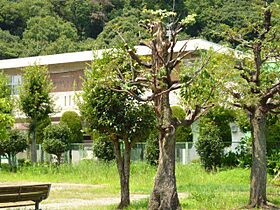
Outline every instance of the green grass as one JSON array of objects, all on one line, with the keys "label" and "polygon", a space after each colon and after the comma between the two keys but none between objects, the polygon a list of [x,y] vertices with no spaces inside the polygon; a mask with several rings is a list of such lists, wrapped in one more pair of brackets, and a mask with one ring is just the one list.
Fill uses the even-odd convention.
[{"label": "green grass", "polygon": [[[249,197],[249,169],[236,168],[232,169],[223,169],[216,173],[206,173],[198,163],[186,165],[178,164],[176,168],[177,182],[178,192],[189,195],[180,199],[181,204],[183,209],[236,209],[246,205]],[[117,196],[120,190],[119,183],[119,179],[116,167],[113,163],[103,163],[92,161],[83,161],[79,164],[70,166],[68,165],[62,165],[59,169],[53,166],[44,165],[21,168],[17,173],[12,173],[5,171],[0,172],[1,182],[18,182],[22,183],[31,182],[58,182],[69,183],[92,184],[100,187],[85,187],[77,189],[69,189],[62,191],[52,190],[49,202],[56,202],[56,199],[70,199],[74,198],[79,199],[86,199],[90,200],[91,198]],[[144,194],[150,194],[153,184],[153,179],[156,172],[156,168],[140,162],[131,164],[131,193]],[[280,205],[280,190],[279,183],[272,184],[270,177],[268,183],[268,199],[278,205]],[[133,202],[129,209],[146,209],[148,200],[144,199],[137,202]],[[94,207],[94,209],[115,209],[115,205],[104,207]],[[86,206],[78,209],[93,209],[93,206]]]}]

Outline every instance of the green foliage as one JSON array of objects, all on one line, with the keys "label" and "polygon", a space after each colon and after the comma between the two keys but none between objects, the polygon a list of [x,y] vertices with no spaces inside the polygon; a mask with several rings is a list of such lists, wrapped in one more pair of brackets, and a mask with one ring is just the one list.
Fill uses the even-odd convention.
[{"label": "green foliage", "polygon": [[239,166],[244,167],[251,167],[252,163],[252,139],[250,135],[247,135],[243,138],[242,138],[237,148],[237,154],[239,165]]},{"label": "green foliage", "polygon": [[[41,54],[67,52],[75,50],[74,44],[78,37],[76,28],[70,23],[65,21],[60,18],[49,16],[44,17],[34,17],[28,20],[27,24],[27,28],[23,34],[23,42],[27,44],[28,48],[26,49],[25,54],[29,56]],[[67,45],[63,43],[67,43]]]},{"label": "green foliage", "polygon": [[[190,126],[186,126],[182,125],[182,126],[177,127],[175,132],[176,138],[176,142],[192,142],[192,131]],[[184,120],[186,116],[185,110],[179,106],[173,106],[171,107],[172,111],[172,114],[173,118],[177,118],[177,120]]]},{"label": "green foliage", "polygon": [[11,35],[9,31],[3,30],[0,27],[0,59],[4,59],[13,58],[19,57],[19,56],[22,52],[22,48],[23,48],[22,44],[20,42],[20,38],[16,36]]},{"label": "green foliage", "polygon": [[47,126],[51,124],[51,119],[48,115],[47,117],[39,120],[38,122],[36,136],[36,143],[38,144],[42,144],[44,137],[44,130]]},{"label": "green foliage", "polygon": [[[231,136],[231,131],[229,123],[235,121],[235,114],[233,110],[227,109],[221,106],[216,106],[209,111],[205,117],[206,118],[208,118],[208,120],[213,122],[217,127],[219,130],[220,136],[223,142],[224,142],[224,146],[230,146],[232,141]],[[203,126],[203,123],[200,123],[200,126]]]},{"label": "green foliage", "polygon": [[177,118],[179,120],[184,120],[186,116],[185,110],[181,107],[179,106],[172,106],[171,108],[172,112],[172,116],[173,118]]},{"label": "green foliage", "polygon": [[22,131],[20,131],[15,129],[10,131],[9,132],[9,136],[7,139],[3,141],[4,149],[5,153],[12,156],[15,156],[17,153],[22,152],[28,147],[28,143],[26,134]]},{"label": "green foliage", "polygon": [[101,134],[97,134],[95,131],[95,133],[93,136],[93,154],[99,159],[105,161],[110,161],[115,159],[114,150],[114,146],[113,144],[107,136]]},{"label": "green foliage", "polygon": [[69,150],[70,144],[71,133],[69,128],[68,128],[66,124],[60,123],[59,124],[55,124],[47,126],[44,131],[44,138],[43,143],[42,145],[44,150],[50,154],[53,154],[57,156],[58,160],[58,164],[60,164],[61,154]]},{"label": "green foliage", "polygon": [[106,24],[103,30],[98,36],[96,40],[95,47],[100,48],[116,47],[120,46],[124,44],[122,39],[120,38],[120,34],[124,40],[128,43],[132,45],[134,45],[138,44],[140,40],[146,39],[148,36],[146,30],[139,26],[139,21],[144,18],[143,17],[141,10],[130,9],[123,12],[123,14],[113,19]]},{"label": "green foliage", "polygon": [[19,97],[20,103],[20,109],[24,112],[27,117],[33,121],[45,118],[48,114],[52,113],[53,109],[53,104],[52,100],[50,96],[50,92],[52,88],[52,83],[49,78],[48,71],[46,67],[36,66],[31,66],[23,69],[23,76],[22,85],[20,89]]},{"label": "green foliage", "polygon": [[3,72],[0,72],[0,120],[0,140],[2,140],[6,139],[8,134],[8,130],[7,129],[13,126],[14,122],[14,118],[12,115],[12,102],[10,96],[10,89],[8,85],[8,79],[6,75],[5,76]]},{"label": "green foliage", "polygon": [[280,169],[280,149],[274,149],[270,154],[268,157],[267,162],[268,173],[275,175],[278,175],[279,177]]},{"label": "green foliage", "polygon": [[215,124],[210,121],[204,120],[203,122],[204,126],[200,127],[199,138],[195,146],[198,153],[200,157],[202,163],[206,171],[216,171],[218,166],[221,166],[222,161],[223,151],[224,145],[222,141],[220,131]]},{"label": "green foliage", "polygon": [[158,164],[159,156],[159,133],[157,129],[154,129],[150,134],[146,141],[144,155],[145,160],[151,165],[156,165]]},{"label": "green foliage", "polygon": [[82,143],[83,140],[82,125],[80,117],[76,112],[72,111],[68,111],[64,112],[60,120],[60,122],[64,123],[67,125],[71,132],[71,143]]},{"label": "green foliage", "polygon": [[9,136],[5,139],[1,139],[0,142],[0,152],[3,156],[4,153],[8,158],[9,166],[10,166],[10,170],[15,172],[16,170],[16,154],[20,152],[23,152],[28,147],[28,143],[26,134],[21,131],[17,130],[10,130],[9,132]]},{"label": "green foliage", "polygon": [[125,58],[123,54],[119,54],[114,51],[113,54],[104,54],[102,59],[96,59],[92,65],[91,70],[85,71],[86,79],[83,84],[83,103],[80,108],[83,116],[92,130],[96,129],[100,133],[106,134],[111,138],[123,139],[127,138],[132,143],[145,139],[149,135],[149,131],[154,127],[155,119],[152,109],[149,105],[138,102],[131,97],[124,93],[114,91],[109,88],[117,88],[117,84],[107,82],[108,77],[114,77],[117,69],[124,72],[124,75],[130,69],[130,65]]}]

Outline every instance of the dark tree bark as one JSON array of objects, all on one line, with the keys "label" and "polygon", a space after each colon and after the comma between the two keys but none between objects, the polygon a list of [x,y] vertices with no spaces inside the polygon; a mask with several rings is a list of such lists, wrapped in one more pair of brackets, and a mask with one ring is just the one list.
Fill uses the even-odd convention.
[{"label": "dark tree bark", "polygon": [[36,139],[37,123],[35,122],[33,122],[32,129],[33,129],[32,131],[32,135],[31,150],[31,159],[32,163],[36,163],[37,161],[37,154]]},{"label": "dark tree bark", "polygon": [[161,96],[161,104],[156,104],[160,107],[157,107],[158,111],[160,109],[160,115],[158,115],[158,119],[161,123],[161,127],[159,143],[159,152],[160,150],[159,163],[157,173],[155,179],[154,187],[150,199],[148,209],[180,209],[179,199],[177,192],[175,170],[175,129],[172,123],[172,115],[170,106],[169,101],[169,93]]},{"label": "dark tree bark", "polygon": [[123,152],[123,156],[120,148],[120,144],[118,140],[115,140],[114,143],[114,148],[116,159],[118,171],[120,177],[121,195],[121,201],[119,205],[118,204],[118,209],[122,209],[126,207],[130,204],[130,193],[129,189],[130,173],[130,161],[131,149],[131,145],[127,140],[123,141],[125,142],[125,147]]},{"label": "dark tree bark", "polygon": [[266,162],[266,135],[265,137],[266,129],[266,116],[264,112],[258,107],[251,115],[250,119],[252,130],[252,147],[253,151],[252,156],[253,163],[252,161],[251,173],[250,196],[249,207],[261,207],[267,205],[266,188],[267,177],[266,170],[267,165]]}]

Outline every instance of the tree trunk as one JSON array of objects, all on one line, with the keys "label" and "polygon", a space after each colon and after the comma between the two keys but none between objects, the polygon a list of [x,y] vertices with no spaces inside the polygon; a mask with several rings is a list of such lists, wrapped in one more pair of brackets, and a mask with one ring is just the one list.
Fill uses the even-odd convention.
[{"label": "tree trunk", "polygon": [[120,178],[121,192],[121,201],[119,205],[118,204],[118,209],[122,209],[126,207],[130,204],[130,195],[129,188],[130,168],[130,162],[131,150],[131,146],[127,139],[126,141],[125,139],[125,148],[123,153],[123,157],[120,149],[120,145],[119,141],[114,141],[114,147],[117,165],[118,170]]},{"label": "tree trunk", "polygon": [[60,154],[58,155],[57,156],[57,162],[58,160],[57,164],[58,162],[58,167],[61,163],[61,154]]},{"label": "tree trunk", "polygon": [[169,95],[167,94],[161,97],[160,114],[157,115],[160,123],[161,121],[161,129],[159,141],[159,152],[160,150],[159,163],[157,173],[155,179],[154,187],[150,199],[148,209],[173,209],[171,210],[181,209],[178,196],[176,184],[175,167],[175,129],[172,125],[172,115],[170,106],[169,101]]},{"label": "tree trunk", "polygon": [[36,163],[37,161],[37,154],[36,139],[36,134],[37,126],[35,122],[33,125],[34,126],[33,129],[32,137],[31,148],[31,159],[32,163]]},{"label": "tree trunk", "polygon": [[252,133],[252,147],[253,151],[252,156],[251,178],[250,191],[250,196],[249,207],[261,207],[267,205],[266,190],[267,175],[266,170],[267,165],[266,164],[266,138],[265,134],[266,122],[265,115],[260,108],[253,113],[252,113],[250,121],[251,121]]}]

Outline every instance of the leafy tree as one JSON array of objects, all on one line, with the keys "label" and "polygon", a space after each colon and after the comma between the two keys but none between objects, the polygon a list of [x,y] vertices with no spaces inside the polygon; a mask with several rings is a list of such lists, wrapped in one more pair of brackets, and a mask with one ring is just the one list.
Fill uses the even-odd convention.
[{"label": "leafy tree", "polygon": [[[185,31],[192,36],[198,36],[203,37],[216,43],[221,41],[225,41],[223,34],[222,24],[226,24],[232,27],[240,29],[246,25],[247,21],[252,21],[256,20],[257,14],[255,9],[252,5],[252,1],[242,0],[237,1],[233,0],[200,0],[194,1],[190,0],[186,0],[185,3],[189,13],[193,13],[197,14],[196,22]],[[232,44],[236,44],[233,41]]]},{"label": "leafy tree", "polygon": [[[24,52],[25,56],[29,56],[41,54],[46,54],[46,52],[53,53],[58,53],[70,51],[75,49],[74,44],[78,37],[76,28],[69,22],[64,22],[61,18],[49,16],[44,17],[35,17],[28,19],[27,26],[23,34],[23,42],[27,47],[26,52]],[[54,46],[54,44],[59,44],[62,46]],[[68,45],[62,44],[64,42],[68,43]],[[54,50],[56,48],[57,52]]]},{"label": "leafy tree", "polygon": [[0,120],[0,141],[1,141],[5,140],[8,136],[8,128],[10,128],[13,126],[14,122],[14,118],[12,115],[12,102],[10,96],[10,89],[8,85],[8,79],[6,75],[2,72],[0,72]]},{"label": "leafy tree", "polygon": [[21,131],[17,130],[11,130],[9,133],[9,137],[4,140],[5,141],[2,140],[0,144],[8,158],[8,160],[10,167],[11,171],[17,172],[16,171],[16,154],[20,152],[23,152],[28,146],[27,136]]},{"label": "leafy tree", "polygon": [[71,137],[71,132],[67,125],[63,123],[58,123],[60,124],[54,124],[47,126],[44,130],[44,138],[43,143],[42,145],[44,150],[50,154],[53,154],[57,156],[58,165],[60,165],[61,161],[61,157],[63,153],[69,150]]},{"label": "leafy tree", "polygon": [[110,161],[115,159],[114,150],[114,146],[112,142],[108,137],[108,136],[100,134],[96,132],[95,132],[93,136],[93,152],[95,156],[99,159],[106,161]]},{"label": "leafy tree", "polygon": [[123,43],[119,36],[120,33],[124,39],[132,45],[136,45],[142,39],[144,39],[148,37],[146,30],[141,27],[137,24],[135,23],[139,23],[139,22],[143,16],[141,10],[138,10],[132,9],[128,11],[124,11],[122,15],[113,19],[107,23],[106,24],[103,30],[99,35],[96,40],[95,46],[98,48],[104,48],[120,46]]},{"label": "leafy tree", "polygon": [[3,31],[5,30],[0,29],[0,59],[16,58],[17,57],[22,53],[22,49],[23,47],[20,42],[20,38],[16,36],[11,35],[8,31]]},{"label": "leafy tree", "polygon": [[235,41],[245,50],[247,54],[235,57],[228,56],[227,58],[223,57],[219,65],[222,70],[227,69],[223,78],[223,86],[227,92],[231,94],[233,105],[242,109],[247,113],[250,118],[250,124],[252,135],[253,160],[251,170],[251,182],[249,207],[264,207],[269,206],[266,195],[266,182],[267,184],[266,165],[266,118],[269,113],[276,113],[279,111],[280,103],[279,95],[280,91],[279,57],[280,51],[279,44],[280,38],[279,34],[280,30],[279,23],[279,14],[277,1],[270,1],[258,0],[253,5],[259,12],[257,21],[248,21],[246,25],[240,30],[226,26],[224,26],[228,39]]},{"label": "leafy tree", "polygon": [[[229,124],[230,122],[234,122],[235,120],[235,114],[233,110],[227,109],[221,106],[217,106],[211,110],[203,117],[206,118],[214,123],[219,131],[221,140],[223,141],[225,147],[231,145],[231,140],[232,142],[231,135],[231,130]],[[204,126],[204,121],[201,121],[199,124],[200,128]]]},{"label": "leafy tree", "polygon": [[207,119],[201,120],[202,124],[203,122],[203,126],[200,126],[199,138],[195,146],[198,153],[200,157],[201,161],[204,166],[206,171],[216,171],[218,166],[220,166],[222,162],[223,150],[224,146],[221,137],[220,129],[212,122]]},{"label": "leafy tree", "polygon": [[20,90],[19,97],[20,108],[29,120],[30,122],[29,128],[29,132],[32,136],[31,149],[31,156],[32,162],[36,162],[37,160],[36,138],[38,125],[40,121],[46,119],[49,114],[53,112],[53,102],[50,96],[50,92],[52,88],[52,83],[49,78],[48,71],[46,67],[38,66],[31,66],[23,69],[23,74],[22,85]]},{"label": "leafy tree", "polygon": [[[72,111],[67,111],[65,112],[64,112],[60,120],[61,123],[65,123],[69,128],[71,133],[71,139],[70,143],[82,143],[83,140],[82,125],[80,117],[76,112]],[[72,162],[72,151],[70,146],[70,152],[69,150],[70,156],[70,162]]]},{"label": "leafy tree", "polygon": [[[149,134],[149,131],[153,125],[154,116],[149,105],[140,103],[136,101],[131,97],[123,93],[116,92],[110,88],[118,88],[118,83],[111,83],[111,87],[105,84],[103,78],[111,74],[105,70],[113,68],[114,63],[110,63],[112,58],[116,58],[119,65],[119,70],[126,73],[131,67],[125,56],[117,52],[104,54],[102,58],[94,61],[90,70],[86,71],[82,97],[83,97],[83,103],[81,106],[82,114],[89,126],[90,130],[98,132],[107,136],[111,140],[114,145],[114,150],[120,179],[121,191],[121,201],[118,208],[123,208],[130,204],[129,184],[131,149],[135,142],[145,139]],[[122,152],[121,145],[123,145],[123,150]]]},{"label": "leafy tree", "polygon": [[82,125],[80,117],[75,111],[67,111],[63,113],[61,118],[60,121],[61,123],[65,123],[69,128],[71,132],[71,143],[82,143],[83,139],[82,129]]},{"label": "leafy tree", "polygon": [[[160,158],[153,191],[149,203],[149,209],[176,209],[180,206],[176,187],[175,166],[175,128],[182,124],[189,125],[212,106],[215,82],[209,72],[211,69],[204,68],[208,63],[209,59],[203,59],[204,65],[195,65],[191,68],[184,68],[183,62],[181,67],[182,79],[178,80],[171,76],[182,59],[188,55],[184,52],[187,42],[183,47],[181,51],[175,55],[174,48],[176,44],[176,37],[181,29],[182,24],[189,24],[193,22],[194,16],[189,16],[178,24],[172,23],[168,25],[172,32],[167,34],[166,27],[170,17],[174,17],[175,13],[159,10],[161,11],[147,11],[150,15],[151,19],[145,22],[145,26],[150,34],[151,39],[141,43],[151,49],[152,55],[141,59],[133,50],[129,48],[127,43],[125,46],[132,60],[133,67],[130,67],[128,72],[122,72],[116,58],[112,58],[107,61],[110,66],[102,71],[102,82],[108,86],[117,83],[119,88],[111,88],[117,92],[121,92],[126,94],[141,102],[152,102],[157,119],[157,126],[159,130]],[[169,96],[170,92],[181,88],[182,98],[188,114],[183,121],[173,119],[170,105]],[[139,95],[139,86],[149,93],[148,96]],[[138,71],[134,66],[133,61],[143,68]],[[199,78],[199,82],[194,82],[195,78]]]}]

